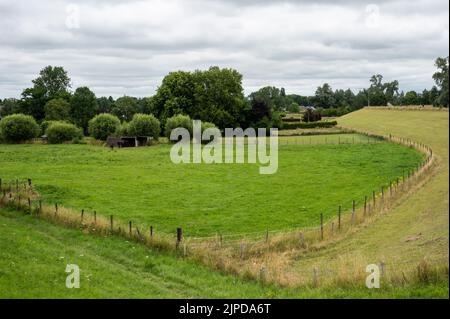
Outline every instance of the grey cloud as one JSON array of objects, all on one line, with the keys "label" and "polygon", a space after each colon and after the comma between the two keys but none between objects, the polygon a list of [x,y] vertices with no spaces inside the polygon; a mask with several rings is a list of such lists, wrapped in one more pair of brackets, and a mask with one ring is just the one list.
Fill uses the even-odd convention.
[{"label": "grey cloud", "polygon": [[[246,93],[265,85],[285,86],[289,93],[310,94],[323,82],[328,82],[335,88],[356,88],[366,86],[372,73],[381,73],[388,79],[398,79],[402,90],[421,89],[432,86],[433,60],[438,56],[448,55],[448,0],[386,1],[363,2],[354,0],[335,1],[231,1],[217,0],[85,1],[72,1],[80,8],[80,29],[68,29],[66,25],[68,0],[17,1],[0,0],[0,97],[17,97],[44,65],[62,65],[69,71],[74,87],[89,84],[98,95],[120,96],[124,94],[146,96],[153,94],[164,75],[173,70],[191,70],[216,65],[236,68],[243,74]],[[368,14],[365,6],[374,2],[379,8],[378,26],[367,26]]]}]

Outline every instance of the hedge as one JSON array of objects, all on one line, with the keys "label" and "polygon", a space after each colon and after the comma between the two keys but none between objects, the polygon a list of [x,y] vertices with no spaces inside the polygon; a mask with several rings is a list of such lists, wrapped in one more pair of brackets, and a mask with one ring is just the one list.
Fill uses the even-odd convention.
[{"label": "hedge", "polygon": [[306,122],[288,123],[284,122],[283,128],[284,130],[291,129],[300,129],[321,128],[326,128],[333,127],[337,125],[337,121],[322,121],[320,122]]}]

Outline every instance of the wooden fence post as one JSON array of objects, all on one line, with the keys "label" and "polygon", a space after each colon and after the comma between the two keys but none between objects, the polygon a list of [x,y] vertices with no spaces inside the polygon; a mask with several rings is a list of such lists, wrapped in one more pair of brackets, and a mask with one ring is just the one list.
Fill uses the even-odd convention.
[{"label": "wooden fence post", "polygon": [[132,238],[132,221],[129,221],[129,237]]},{"label": "wooden fence post", "polygon": [[110,215],[110,229],[112,233],[113,231],[113,215]]},{"label": "wooden fence post", "polygon": [[150,226],[150,239],[153,239],[153,226]]},{"label": "wooden fence post", "polygon": [[178,249],[179,247],[179,245],[182,240],[182,228],[180,227],[178,227],[177,230],[176,248]]},{"label": "wooden fence post", "polygon": [[355,219],[355,200],[353,200],[352,205],[352,223],[354,223]]},{"label": "wooden fence post", "polygon": [[341,206],[340,204],[338,211],[338,228],[340,231],[341,227]]},{"label": "wooden fence post", "polygon": [[324,237],[324,233],[323,220],[323,213],[320,214],[321,230],[321,238],[323,241]]},{"label": "wooden fence post", "polygon": [[58,205],[59,204],[55,203],[55,217],[57,215],[58,211]]},{"label": "wooden fence post", "polygon": [[313,287],[317,288],[319,284],[318,277],[318,269],[315,267],[313,270]]},{"label": "wooden fence post", "polygon": [[28,196],[28,206],[30,214],[31,214],[31,200]]},{"label": "wooden fence post", "polygon": [[373,207],[375,210],[376,202],[376,195],[375,191],[372,192],[373,202]]},{"label": "wooden fence post", "polygon": [[364,202],[364,215],[366,215],[367,207],[367,195],[365,195]]},{"label": "wooden fence post", "polygon": [[83,224],[84,218],[84,209],[82,209],[81,214],[81,224]]}]

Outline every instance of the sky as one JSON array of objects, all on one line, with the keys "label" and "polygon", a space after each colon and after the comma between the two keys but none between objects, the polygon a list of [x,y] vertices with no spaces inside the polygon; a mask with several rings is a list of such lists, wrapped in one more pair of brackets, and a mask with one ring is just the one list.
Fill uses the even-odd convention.
[{"label": "sky", "polygon": [[372,74],[382,74],[386,81],[399,80],[401,90],[422,90],[433,86],[434,60],[439,56],[447,56],[449,49],[449,0],[403,0],[377,1],[345,0],[340,1],[248,0],[152,0],[145,1],[99,0],[66,1],[62,0],[0,0],[0,98],[19,97],[24,88],[32,86],[31,80],[47,65],[64,66],[72,80],[72,90],[81,86],[88,86],[99,96],[150,96],[154,94],[165,75],[172,71],[206,69],[212,66],[237,69],[243,76],[243,84],[246,95],[267,85],[285,88],[287,93],[312,95],[318,86],[326,82],[334,89],[360,89],[368,86]]}]

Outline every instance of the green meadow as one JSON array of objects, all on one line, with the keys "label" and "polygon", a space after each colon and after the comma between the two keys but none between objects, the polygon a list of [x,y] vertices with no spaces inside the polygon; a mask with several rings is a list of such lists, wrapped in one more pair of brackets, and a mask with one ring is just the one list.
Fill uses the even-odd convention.
[{"label": "green meadow", "polygon": [[78,210],[85,209],[88,213],[95,210],[101,215],[112,215],[125,222],[131,220],[142,225],[153,226],[156,232],[173,233],[177,227],[182,227],[187,236],[213,236],[219,233],[226,235],[271,231],[280,231],[318,225],[320,212],[324,214],[325,219],[336,216],[339,204],[345,212],[351,209],[353,199],[361,206],[365,195],[370,196],[374,191],[417,166],[422,159],[422,155],[411,148],[386,142],[373,140],[361,135],[348,134],[338,135],[329,135],[280,138],[278,173],[271,175],[259,175],[259,164],[173,164],[170,159],[170,144],[159,144],[150,147],[112,150],[106,147],[89,145],[40,145],[36,144],[0,145],[0,176],[5,183],[17,179],[31,178],[36,188],[48,204],[54,203]]}]

